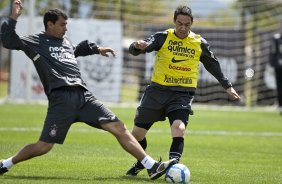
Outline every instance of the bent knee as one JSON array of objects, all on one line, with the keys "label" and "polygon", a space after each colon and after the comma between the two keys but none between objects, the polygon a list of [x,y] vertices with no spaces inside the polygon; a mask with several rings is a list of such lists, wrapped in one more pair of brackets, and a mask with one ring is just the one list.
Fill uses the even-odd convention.
[{"label": "bent knee", "polygon": [[138,140],[136,141],[141,141],[145,138],[147,131],[146,129],[137,127],[135,126],[132,131],[132,135]]},{"label": "bent knee", "polygon": [[186,128],[184,123],[180,120],[175,120],[171,126],[171,130],[173,138],[174,137],[184,137],[185,131]]}]

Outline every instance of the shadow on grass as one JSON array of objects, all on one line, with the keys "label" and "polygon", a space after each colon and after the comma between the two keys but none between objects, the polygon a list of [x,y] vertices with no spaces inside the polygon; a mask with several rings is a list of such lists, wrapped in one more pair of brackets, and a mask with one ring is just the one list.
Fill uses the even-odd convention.
[{"label": "shadow on grass", "polygon": [[146,178],[135,176],[121,176],[120,178],[124,180],[131,181],[132,181],[133,184],[135,182],[133,181],[147,182],[156,183],[160,184],[158,183],[166,183],[162,176],[161,178],[154,180],[150,180],[148,176],[148,178]]},{"label": "shadow on grass", "polygon": [[18,181],[23,180],[34,181],[39,180],[43,180],[45,181],[56,180],[52,182],[54,182],[62,180],[70,181],[93,181],[91,182],[100,181],[106,182],[113,181],[113,182],[118,180],[120,182],[124,181],[124,182],[128,183],[130,180],[130,183],[142,182],[161,183],[167,183],[161,178],[160,178],[156,180],[151,180],[148,178],[127,176],[113,177],[109,176],[101,177],[94,177],[84,178],[74,177],[54,176],[21,176],[19,175],[15,176],[9,175],[5,175],[1,177],[0,178],[1,179],[12,179],[13,181],[18,180]]}]

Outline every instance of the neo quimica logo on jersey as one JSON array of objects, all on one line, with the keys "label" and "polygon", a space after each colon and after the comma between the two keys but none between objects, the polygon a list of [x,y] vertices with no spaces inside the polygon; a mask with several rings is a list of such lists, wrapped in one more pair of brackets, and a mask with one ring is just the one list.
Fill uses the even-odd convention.
[{"label": "neo quimica logo on jersey", "polygon": [[71,53],[67,52],[63,47],[51,47],[50,45],[49,50],[51,57],[52,57],[60,61],[62,61],[71,62],[75,60],[75,56]]},{"label": "neo quimica logo on jersey", "polygon": [[192,49],[184,46],[182,41],[177,41],[169,40],[168,45],[168,50],[171,52],[173,52],[173,55],[179,56],[183,56],[189,58],[194,58],[196,52],[195,49]]}]

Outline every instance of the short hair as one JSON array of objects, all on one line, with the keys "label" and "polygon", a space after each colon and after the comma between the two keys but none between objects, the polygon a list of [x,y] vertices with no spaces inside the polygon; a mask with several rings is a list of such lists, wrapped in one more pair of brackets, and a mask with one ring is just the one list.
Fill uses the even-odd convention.
[{"label": "short hair", "polygon": [[66,21],[68,18],[68,16],[62,11],[58,9],[50,9],[52,10],[48,10],[44,15],[43,21],[45,29],[46,31],[47,29],[47,25],[48,21],[50,21],[55,24],[57,20],[58,20],[60,16],[64,18]]},{"label": "short hair", "polygon": [[193,22],[193,17],[191,8],[190,8],[187,6],[178,6],[175,11],[174,14],[174,21],[176,21],[178,15],[185,15],[190,17],[192,22]]}]

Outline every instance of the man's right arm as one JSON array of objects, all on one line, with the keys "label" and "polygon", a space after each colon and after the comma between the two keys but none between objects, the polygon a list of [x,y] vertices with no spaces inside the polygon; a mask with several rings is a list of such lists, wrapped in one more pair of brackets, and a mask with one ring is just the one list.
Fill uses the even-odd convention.
[{"label": "man's right arm", "polygon": [[144,40],[139,40],[132,43],[129,48],[129,53],[130,53],[135,56],[140,55],[138,54],[149,52],[156,51],[160,49],[164,43],[167,37],[167,32],[165,31],[163,32],[157,32],[156,34],[152,35],[146,39]]},{"label": "man's right arm", "polygon": [[1,38],[3,46],[8,49],[23,50],[24,50],[24,45],[22,41],[16,33],[15,30],[15,28],[17,21],[11,18],[7,17],[5,17],[2,22],[1,29]]},{"label": "man's right arm", "polygon": [[15,31],[15,27],[17,22],[18,17],[21,15],[23,9],[23,5],[21,0],[14,0],[12,8],[12,12],[10,16],[10,17],[3,18],[2,24],[1,27],[1,39],[4,47],[10,49],[22,50],[25,48],[21,40]]}]

